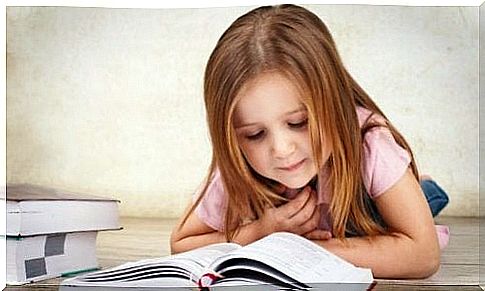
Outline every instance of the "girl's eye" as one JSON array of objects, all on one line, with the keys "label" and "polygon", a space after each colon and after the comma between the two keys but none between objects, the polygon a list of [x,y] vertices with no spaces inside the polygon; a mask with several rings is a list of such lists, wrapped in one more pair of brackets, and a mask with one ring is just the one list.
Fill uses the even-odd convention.
[{"label": "girl's eye", "polygon": [[299,122],[293,123],[288,123],[289,127],[299,129],[297,128],[302,128],[306,126],[308,122],[308,119],[305,119]]},{"label": "girl's eye", "polygon": [[264,133],[264,131],[262,130],[254,134],[246,135],[246,138],[249,140],[257,140],[263,137]]}]

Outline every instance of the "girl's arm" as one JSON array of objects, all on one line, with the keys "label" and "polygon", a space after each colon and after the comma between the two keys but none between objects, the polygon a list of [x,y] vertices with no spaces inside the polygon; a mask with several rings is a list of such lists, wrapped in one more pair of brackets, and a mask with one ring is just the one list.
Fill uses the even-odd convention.
[{"label": "girl's arm", "polygon": [[[191,250],[200,247],[215,243],[226,242],[225,234],[210,227],[206,224],[193,212],[189,216],[185,224],[180,229],[180,222],[172,231],[170,241],[171,253],[173,254]],[[261,228],[257,226],[257,221],[255,221],[242,227],[240,232],[236,236],[235,242],[242,244],[248,243],[256,240],[262,237],[263,235]],[[192,205],[189,205],[183,216],[184,217]]]},{"label": "girl's arm", "polygon": [[[303,234],[316,228],[321,213],[316,205],[316,193],[307,188],[295,199],[277,208],[268,208],[265,212],[263,217],[240,227],[232,241],[241,245],[245,245],[255,241],[271,233],[278,231],[287,231],[299,234]],[[208,245],[214,243],[226,242],[226,238],[224,233],[213,229],[206,224],[192,211],[184,225],[180,228],[180,223],[173,229],[170,240],[171,249],[171,253],[177,253]],[[182,217],[184,217],[192,205],[189,205]]]},{"label": "girl's arm", "polygon": [[430,276],[438,270],[440,263],[440,251],[436,231],[430,210],[418,182],[409,169],[397,183],[384,193],[375,199],[378,210],[392,232],[390,235],[384,235],[347,238],[343,240],[333,239],[316,241],[323,247],[358,266],[371,268],[375,277],[388,278],[422,278]]}]

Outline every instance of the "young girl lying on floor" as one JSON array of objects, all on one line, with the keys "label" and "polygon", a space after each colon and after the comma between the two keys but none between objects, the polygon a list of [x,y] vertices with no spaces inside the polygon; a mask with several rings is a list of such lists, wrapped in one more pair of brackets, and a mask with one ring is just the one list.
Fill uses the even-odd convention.
[{"label": "young girl lying on floor", "polygon": [[328,29],[316,15],[300,6],[282,5],[254,9],[236,20],[222,35],[210,57],[205,72],[204,94],[208,122],[213,149],[213,157],[208,177],[172,234],[171,245],[173,254],[217,242],[232,241],[245,245],[276,231],[286,231],[302,235],[358,266],[371,268],[375,277],[398,278],[420,278],[430,276],[438,269],[440,262],[440,247],[446,243],[447,233],[434,226],[432,211],[436,214],[447,202],[447,196],[434,181],[427,179],[420,181],[412,151],[405,139],[344,67]]}]

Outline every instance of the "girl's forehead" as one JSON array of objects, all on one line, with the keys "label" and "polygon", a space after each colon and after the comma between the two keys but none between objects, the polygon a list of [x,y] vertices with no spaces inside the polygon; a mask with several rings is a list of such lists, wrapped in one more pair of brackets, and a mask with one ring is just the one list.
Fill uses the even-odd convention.
[{"label": "girl's forehead", "polygon": [[303,110],[304,108],[300,94],[293,82],[280,73],[265,73],[252,80],[245,84],[236,97],[235,112],[234,116],[235,121],[244,122],[248,122],[283,117]]},{"label": "girl's forehead", "polygon": [[300,95],[295,83],[281,73],[277,72],[268,72],[259,75],[246,82],[238,93],[235,100],[236,104],[247,103],[252,103],[266,99],[277,98],[291,97],[296,100],[300,99]]}]

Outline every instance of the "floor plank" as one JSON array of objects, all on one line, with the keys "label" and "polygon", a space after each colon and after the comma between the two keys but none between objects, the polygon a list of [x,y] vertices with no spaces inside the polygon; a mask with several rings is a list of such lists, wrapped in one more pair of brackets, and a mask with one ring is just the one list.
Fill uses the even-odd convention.
[{"label": "floor plank", "polygon": [[459,236],[455,235],[451,235],[448,247],[442,252],[441,259],[441,264],[450,264],[475,265],[479,265],[479,241],[477,236],[465,235]]},{"label": "floor plank", "polygon": [[404,280],[392,280],[388,279],[382,280],[378,279],[377,281],[383,283],[397,285],[423,285],[421,286],[430,285],[463,285],[474,286],[478,285],[479,275],[479,265],[452,265],[442,264],[439,269],[437,273],[426,279],[412,280],[408,279]]}]

